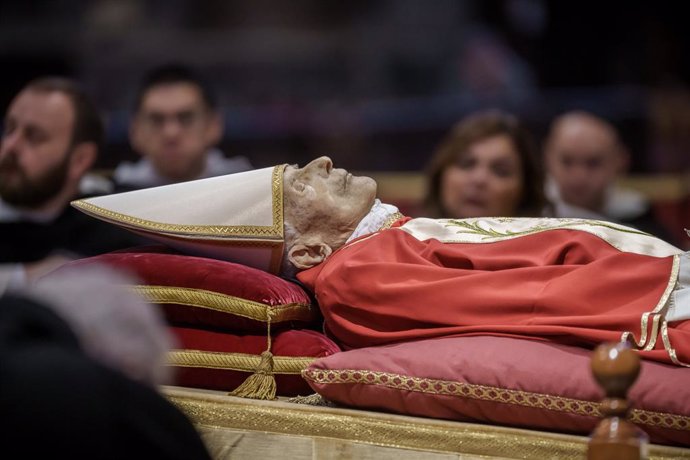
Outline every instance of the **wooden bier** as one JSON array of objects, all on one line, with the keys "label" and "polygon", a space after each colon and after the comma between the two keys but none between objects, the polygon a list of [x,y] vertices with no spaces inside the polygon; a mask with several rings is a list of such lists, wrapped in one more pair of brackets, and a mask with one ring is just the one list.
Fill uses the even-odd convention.
[{"label": "wooden bier", "polygon": [[605,390],[605,396],[600,405],[600,410],[603,418],[591,434],[588,444],[587,456],[588,460],[639,460],[648,458],[648,437],[642,430],[627,419],[630,407],[627,398],[628,391],[638,377],[640,370],[640,359],[637,353],[631,349],[627,343],[622,342],[613,344],[603,344],[596,348],[592,357],[591,366],[593,374],[597,382]]}]

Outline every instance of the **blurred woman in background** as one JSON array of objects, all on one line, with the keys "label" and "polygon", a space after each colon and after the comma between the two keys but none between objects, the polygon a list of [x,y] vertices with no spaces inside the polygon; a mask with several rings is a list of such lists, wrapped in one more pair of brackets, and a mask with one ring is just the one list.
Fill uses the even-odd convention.
[{"label": "blurred woman in background", "polygon": [[526,217],[549,215],[546,199],[544,195],[544,180],[531,134],[514,115],[497,110],[476,112],[464,118],[454,126],[437,148],[427,172],[427,192],[424,204],[427,216],[442,218],[462,218],[487,216]]}]

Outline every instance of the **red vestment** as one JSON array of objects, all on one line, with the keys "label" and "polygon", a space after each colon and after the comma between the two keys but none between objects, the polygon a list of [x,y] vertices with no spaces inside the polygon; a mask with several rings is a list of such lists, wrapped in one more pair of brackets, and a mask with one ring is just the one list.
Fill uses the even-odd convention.
[{"label": "red vestment", "polygon": [[664,362],[690,362],[690,320],[666,324],[662,314],[677,278],[677,255],[657,256],[624,251],[592,232],[566,228],[547,229],[485,242],[442,242],[435,238],[420,239],[401,228],[391,228],[360,238],[336,251],[323,263],[299,274],[298,278],[314,292],[324,316],[327,330],[344,348],[355,348],[436,337],[462,335],[494,335],[513,336],[590,346],[606,341],[619,341],[627,336],[636,341],[644,357]]}]

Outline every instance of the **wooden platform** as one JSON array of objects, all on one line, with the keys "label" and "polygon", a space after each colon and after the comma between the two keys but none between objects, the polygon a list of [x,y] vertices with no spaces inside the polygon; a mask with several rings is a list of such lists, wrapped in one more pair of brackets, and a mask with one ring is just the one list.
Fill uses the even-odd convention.
[{"label": "wooden platform", "polygon": [[[166,386],[162,392],[194,421],[215,459],[363,459],[391,460],[424,459],[585,459],[587,441],[586,437],[478,424],[454,422],[358,410],[300,404],[283,401],[261,401],[230,397],[221,392]],[[651,445],[649,459],[690,459],[690,449]]]}]

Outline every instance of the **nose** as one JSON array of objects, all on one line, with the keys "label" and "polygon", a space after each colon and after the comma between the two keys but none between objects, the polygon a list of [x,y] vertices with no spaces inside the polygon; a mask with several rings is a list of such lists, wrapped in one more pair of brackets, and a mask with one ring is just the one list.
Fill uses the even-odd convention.
[{"label": "nose", "polygon": [[583,186],[588,183],[588,182],[591,177],[591,172],[587,169],[585,165],[578,165],[571,168],[566,176],[566,182],[572,185],[577,186]]},{"label": "nose", "polygon": [[162,133],[164,137],[169,138],[176,138],[182,132],[183,128],[179,120],[174,118],[170,119],[166,119],[162,127]]},{"label": "nose", "polygon": [[329,174],[333,167],[333,163],[331,159],[326,156],[322,156],[310,162],[304,169],[310,169],[321,170],[328,174]]},{"label": "nose", "polygon": [[15,131],[14,133],[6,134],[0,139],[0,158],[3,158],[18,149],[20,145],[20,134]]},{"label": "nose", "polygon": [[471,170],[470,175],[469,173],[470,180],[473,184],[478,185],[482,185],[486,184],[490,175],[488,168],[481,166],[477,166]]}]

